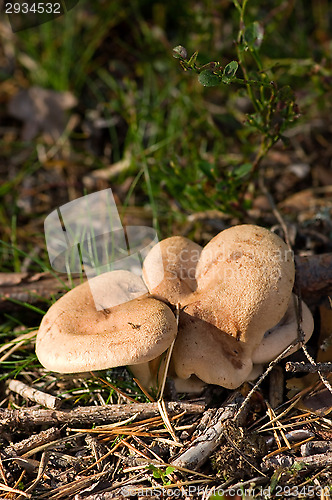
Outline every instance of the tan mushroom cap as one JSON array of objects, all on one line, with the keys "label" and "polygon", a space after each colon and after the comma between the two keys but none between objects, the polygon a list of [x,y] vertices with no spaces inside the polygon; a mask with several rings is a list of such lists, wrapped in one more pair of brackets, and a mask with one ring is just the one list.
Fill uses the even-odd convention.
[{"label": "tan mushroom cap", "polygon": [[54,304],[44,316],[37,335],[36,352],[38,358],[46,369],[61,373],[75,373],[93,370],[101,370],[117,366],[142,363],[152,360],[164,352],[171,344],[177,334],[177,324],[173,313],[165,304],[149,297],[133,298],[137,293],[142,294],[142,286],[139,282],[140,278],[127,271],[112,271],[93,278],[94,284],[100,284],[100,291],[104,289],[104,300],[109,303],[118,301],[117,292],[125,293],[132,300],[107,309],[97,310],[88,282],[83,283],[67,293]]},{"label": "tan mushroom cap", "polygon": [[[295,303],[296,298],[293,293],[289,306],[284,316],[278,324],[266,332],[261,342],[254,352],[252,358],[254,363],[267,363],[271,361],[281,354],[290,344],[298,338],[298,327]],[[314,327],[314,321],[311,313],[306,304],[302,300],[302,322],[301,327],[304,334],[304,342],[306,343],[311,337]],[[287,353],[288,356],[300,348],[300,343]]]},{"label": "tan mushroom cap", "polygon": [[206,383],[221,385],[227,388],[235,388],[242,384],[251,374],[253,367],[252,355],[262,340],[265,332],[279,322],[288,308],[294,281],[295,269],[292,255],[287,246],[278,236],[263,228],[252,225],[240,225],[223,231],[210,241],[204,248],[196,268],[197,290],[187,298],[180,316],[179,330],[173,353],[173,361],[177,377],[186,379],[193,374]]},{"label": "tan mushroom cap", "polygon": [[[240,225],[224,230],[212,239],[204,248],[196,268],[197,290],[190,301],[197,301],[196,310],[206,311],[205,302],[210,302],[208,317],[204,317],[204,313],[197,313],[201,318],[211,322],[220,329],[242,341],[251,343],[253,347],[259,344],[265,332],[279,322],[283,316],[288,306],[294,282],[295,272],[293,255],[283,240],[273,233],[266,229],[255,225]],[[208,300],[203,298],[209,296]]]},{"label": "tan mushroom cap", "polygon": [[196,270],[196,266],[201,254],[202,248],[201,246],[182,236],[174,236],[163,240],[153,247],[145,259],[143,265],[143,278],[151,294],[160,299],[165,300],[174,305],[183,301],[185,297],[192,293],[196,289],[197,285],[195,276]]},{"label": "tan mushroom cap", "polygon": [[235,339],[231,336],[220,330],[215,326],[203,320],[194,317],[181,310],[180,317],[179,330],[173,350],[172,361],[177,377],[188,380],[192,375],[196,375],[200,380],[208,384],[214,384],[231,389],[236,388],[244,382],[252,371],[253,365],[250,354],[251,354],[249,347],[244,343]]}]

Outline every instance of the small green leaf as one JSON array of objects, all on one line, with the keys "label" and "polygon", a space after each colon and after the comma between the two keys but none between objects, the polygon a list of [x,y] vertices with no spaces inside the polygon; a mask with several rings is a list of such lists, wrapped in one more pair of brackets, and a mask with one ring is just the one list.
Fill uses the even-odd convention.
[{"label": "small green leaf", "polygon": [[236,61],[231,61],[230,63],[225,66],[223,73],[222,79],[223,83],[225,83],[229,84],[235,76],[236,73],[238,68],[238,62]]},{"label": "small green leaf", "polygon": [[271,491],[272,492],[273,492],[278,483],[278,482],[280,478],[280,472],[278,469],[272,476],[270,485]]},{"label": "small green leaf", "polygon": [[199,81],[203,86],[210,87],[216,86],[220,84],[221,80],[219,76],[213,73],[209,70],[204,70],[199,74],[198,79]]},{"label": "small green leaf", "polygon": [[173,473],[175,469],[174,467],[170,466],[168,466],[165,471],[165,474],[168,475]]},{"label": "small green leaf", "polygon": [[245,27],[244,40],[246,44],[250,50],[254,50],[259,48],[263,40],[264,34],[264,30],[262,26],[256,21]]},{"label": "small green leaf", "polygon": [[302,462],[296,462],[291,466],[291,470],[294,471],[301,471],[304,467],[305,469],[305,464]]},{"label": "small green leaf", "polygon": [[198,166],[201,171],[206,177],[212,181],[216,180],[215,179],[215,165],[211,164],[210,162],[203,160],[198,163]]},{"label": "small green leaf", "polygon": [[245,163],[235,169],[234,172],[236,178],[239,179],[245,176],[250,172],[252,168],[252,164],[250,163]]},{"label": "small green leaf", "polygon": [[173,57],[176,58],[181,58],[186,59],[187,57],[187,52],[185,48],[183,46],[179,45],[174,48],[173,49]]}]

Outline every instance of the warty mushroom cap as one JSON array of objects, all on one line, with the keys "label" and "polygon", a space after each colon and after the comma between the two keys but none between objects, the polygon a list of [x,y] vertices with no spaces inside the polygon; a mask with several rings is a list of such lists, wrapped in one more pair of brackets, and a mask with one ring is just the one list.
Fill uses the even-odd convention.
[{"label": "warty mushroom cap", "polygon": [[196,266],[201,254],[202,248],[201,246],[182,236],[172,236],[161,241],[151,249],[144,261],[143,266],[143,278],[151,294],[158,299],[166,301],[174,305],[180,303],[196,289],[197,285],[195,276],[196,270]]},{"label": "warty mushroom cap", "polygon": [[196,269],[197,290],[187,298],[180,316],[179,330],[173,352],[173,359],[176,375],[185,379],[194,374],[206,383],[221,385],[227,388],[235,388],[245,381],[253,369],[252,354],[262,341],[265,332],[277,324],[285,314],[289,304],[295,273],[293,257],[287,246],[278,236],[263,228],[252,225],[239,225],[221,232],[204,247]]},{"label": "warty mushroom cap", "polygon": [[129,301],[104,310],[97,310],[88,281],[68,292],[51,306],[41,322],[36,341],[36,354],[42,365],[49,370],[62,373],[76,373],[94,370],[101,370],[123,365],[145,363],[162,354],[170,345],[176,336],[177,328],[175,317],[170,308],[162,302],[149,297],[134,298],[137,294],[142,295],[144,286],[140,278],[127,271],[111,271],[93,278],[94,289],[99,288],[99,301],[103,296],[106,303],[118,303],[119,295],[126,294]]}]

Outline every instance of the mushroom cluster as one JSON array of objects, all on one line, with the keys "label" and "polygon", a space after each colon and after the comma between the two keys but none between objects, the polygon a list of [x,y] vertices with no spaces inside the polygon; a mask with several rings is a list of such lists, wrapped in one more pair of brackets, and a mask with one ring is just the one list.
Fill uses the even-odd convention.
[{"label": "mushroom cluster", "polygon": [[[222,231],[203,248],[187,238],[176,236],[163,240],[152,248],[143,263],[143,279],[127,271],[111,271],[93,278],[101,303],[104,299],[108,308],[96,310],[89,283],[83,283],[67,293],[54,304],[44,316],[37,335],[36,352],[40,361],[47,369],[62,373],[73,373],[128,365],[145,388],[158,385],[158,376],[163,369],[164,354],[175,339],[169,370],[178,391],[191,392],[199,390],[206,384],[215,384],[232,389],[257,376],[263,365],[274,359],[298,337],[298,325],[293,288],[295,273],[293,255],[281,238],[264,228],[253,225],[240,225]],[[313,318],[307,306],[302,302],[302,328],[306,342],[313,332]],[[179,312],[177,321],[175,315],[176,307]]]}]

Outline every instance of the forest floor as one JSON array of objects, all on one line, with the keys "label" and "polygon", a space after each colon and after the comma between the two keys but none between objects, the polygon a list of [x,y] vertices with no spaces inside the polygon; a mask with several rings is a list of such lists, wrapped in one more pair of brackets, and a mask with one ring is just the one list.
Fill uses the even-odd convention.
[{"label": "forest floor", "polygon": [[[301,116],[261,161],[259,173],[249,181],[235,168],[254,158],[258,139],[245,121],[251,105],[240,89],[221,91],[202,87],[172,59],[172,47],[180,43],[202,51],[203,62],[216,57],[214,47],[220,47],[229,59],[233,58],[234,16],[226,1],[214,8],[209,2],[197,2],[192,14],[190,3],[148,6],[133,2],[131,7],[101,1],[99,6],[79,9],[75,25],[70,15],[36,29],[12,33],[7,19],[0,20],[0,220],[1,236],[0,265],[1,364],[0,443],[0,498],[16,500],[25,498],[91,500],[164,498],[203,499],[332,498],[331,372],[318,372],[316,364],[332,361],[332,149],[330,32],[312,2],[302,10],[313,9],[315,25],[304,24],[300,8],[286,1],[273,18],[266,9],[249,11],[268,29],[270,23],[288,33],[298,18],[305,26],[290,33],[290,43],[300,54],[285,79],[293,80]],[[50,268],[44,236],[44,218],[59,206],[90,193],[111,188],[124,226],[153,226],[161,238],[182,234],[203,246],[220,231],[238,224],[256,224],[270,229],[288,241],[297,259],[298,290],[313,314],[316,328],[306,348],[267,368],[266,377],[257,385],[248,381],[235,391],[208,385],[199,396],[176,395],[169,381],[162,402],[142,391],[125,367],[77,376],[50,373],[41,366],[35,355],[35,332],[46,309],[73,284]],[[306,372],[292,373],[285,368],[287,362],[306,362]]]}]

